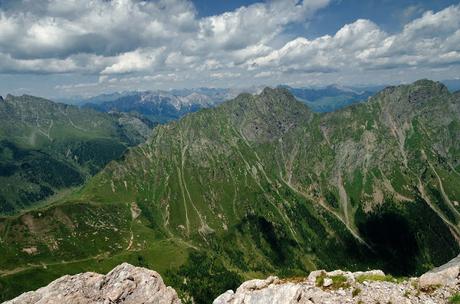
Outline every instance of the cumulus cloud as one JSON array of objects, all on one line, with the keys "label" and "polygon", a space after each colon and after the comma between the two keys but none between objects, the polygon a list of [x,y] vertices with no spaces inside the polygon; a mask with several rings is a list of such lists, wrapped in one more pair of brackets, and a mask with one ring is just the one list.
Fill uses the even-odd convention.
[{"label": "cumulus cloud", "polygon": [[266,68],[275,68],[283,70],[304,70],[323,72],[354,68],[361,69],[383,69],[410,66],[418,67],[460,63],[460,6],[451,6],[437,13],[429,11],[419,18],[405,25],[402,32],[392,35],[385,32],[376,24],[369,20],[360,19],[350,24],[346,24],[333,36],[326,35],[312,40],[300,37],[288,42],[282,47],[266,55],[247,61],[248,68],[254,70]]},{"label": "cumulus cloud", "polygon": [[[184,0],[141,1],[135,0],[34,0],[21,0],[22,5],[13,5],[0,11],[0,53],[12,57],[10,68],[17,62],[19,67],[23,62],[41,60],[45,61],[71,58],[76,55],[84,55],[105,57],[107,66],[98,71],[104,74],[115,73],[126,73],[158,68],[162,64],[174,65],[195,62],[197,66],[214,57],[229,55],[240,61],[252,55],[259,55],[268,48],[265,44],[282,31],[286,24],[302,21],[318,9],[327,4],[329,0],[278,0],[252,5],[219,15],[199,19],[192,2]],[[75,67],[62,67],[62,71],[74,71]],[[95,65],[88,60],[89,71]],[[163,54],[165,58],[157,58]]]},{"label": "cumulus cloud", "polygon": [[296,0],[279,0],[266,3],[259,3],[246,7],[242,7],[232,12],[227,12],[221,15],[208,17],[199,21],[199,30],[196,36],[186,41],[185,46],[190,50],[194,52],[207,52],[218,49],[230,50],[241,50],[253,46],[267,43],[282,31],[284,26],[289,23],[304,20],[318,9],[328,4],[329,0],[308,0],[299,2]]},{"label": "cumulus cloud", "polygon": [[[155,1],[115,0],[110,1],[98,0],[91,1],[81,0],[40,0],[32,1],[22,0],[23,7],[1,12],[0,17],[0,32],[6,32],[6,35],[0,34],[0,48],[2,52],[14,53],[16,57],[23,59],[33,58],[65,57],[78,53],[89,53],[98,55],[111,56],[121,53],[132,51],[140,47],[164,44],[176,38],[184,28],[192,28],[196,22],[194,6],[189,2],[177,0]],[[40,9],[35,8],[37,3],[43,4]]]},{"label": "cumulus cloud", "polygon": [[339,77],[350,71],[391,70],[397,68],[447,67],[460,62],[460,5],[451,6],[437,12],[428,11],[420,15],[420,7],[408,9],[407,14],[420,16],[410,21],[397,33],[387,33],[371,20],[361,19],[345,25],[335,33],[310,39],[301,36],[288,39],[285,30],[293,23],[305,24],[322,8],[328,5],[331,0],[274,0],[245,6],[216,16],[200,17],[190,0],[160,0],[156,1],[124,0],[20,0],[7,2],[0,10],[0,73],[61,73],[90,74],[97,78],[99,84],[115,84],[148,81],[153,83],[190,80],[200,85],[208,80],[236,81],[245,82],[251,79],[279,81],[290,75],[335,75]]}]

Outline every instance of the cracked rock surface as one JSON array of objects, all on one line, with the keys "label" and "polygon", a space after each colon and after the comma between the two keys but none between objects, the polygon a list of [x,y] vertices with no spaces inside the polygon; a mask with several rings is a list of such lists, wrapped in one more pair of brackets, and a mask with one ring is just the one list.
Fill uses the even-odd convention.
[{"label": "cracked rock surface", "polygon": [[180,301],[175,290],[165,285],[161,277],[157,272],[123,263],[115,268],[106,275],[88,272],[71,276],[67,275],[60,278],[54,281],[47,286],[34,291],[25,293],[10,301],[5,302],[5,304],[94,304],[136,304],[140,303],[147,304],[178,304]]}]

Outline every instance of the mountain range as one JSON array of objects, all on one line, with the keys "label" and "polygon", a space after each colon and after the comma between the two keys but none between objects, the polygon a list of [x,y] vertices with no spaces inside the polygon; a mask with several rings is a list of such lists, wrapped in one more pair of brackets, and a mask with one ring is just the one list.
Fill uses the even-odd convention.
[{"label": "mountain range", "polygon": [[[262,85],[245,88],[202,88],[146,91],[129,91],[109,93],[88,97],[77,96],[57,99],[64,103],[93,109],[103,112],[117,111],[122,112],[135,112],[145,116],[155,123],[162,123],[181,118],[186,114],[204,108],[213,107],[242,93],[258,94],[263,90]],[[288,89],[296,98],[304,103],[314,112],[331,112],[356,103],[366,102],[369,98],[386,86],[381,85],[367,86],[344,86],[335,84],[322,87],[293,87],[286,85],[280,85],[279,87]],[[441,81],[452,91],[460,90],[460,81],[455,79]]]},{"label": "mountain range", "polygon": [[[240,94],[236,98],[155,127],[146,142],[128,149],[121,158],[115,158],[81,188],[58,199],[51,205],[0,219],[0,287],[2,300],[42,285],[61,275],[89,270],[104,272],[123,261],[156,269],[183,299],[202,304],[229,289],[235,289],[242,280],[274,273],[286,277],[301,276],[314,269],[345,268],[349,270],[379,268],[396,276],[417,275],[458,255],[460,234],[460,93],[451,93],[442,83],[421,80],[411,84],[386,88],[367,100],[326,114],[314,112],[285,88],[265,89],[258,95]],[[47,134],[51,122],[33,125]]]},{"label": "mountain range", "polygon": [[222,97],[210,96],[193,92],[186,95],[181,95],[160,91],[153,92],[149,90],[144,92],[134,92],[126,93],[112,99],[112,96],[106,96],[109,100],[104,100],[104,96],[94,98],[89,101],[84,103],[82,107],[96,110],[102,112],[108,112],[112,111],[132,113],[133,112],[141,114],[150,120],[155,123],[163,123],[181,118],[185,114],[198,111],[199,109],[211,107],[223,101]]},{"label": "mountain range", "polygon": [[[253,87],[244,89],[224,89],[216,88],[178,89],[167,91],[134,91],[99,95],[86,99],[79,100],[78,104],[84,108],[90,108],[102,112],[111,112],[111,111],[132,113],[133,112],[138,113],[146,117],[155,123],[163,123],[178,119],[189,113],[205,108],[213,107],[220,104],[226,100],[231,99],[243,92],[248,93],[260,93],[264,87]],[[378,87],[371,87],[359,89],[343,87],[332,85],[324,88],[294,88],[287,86],[280,86],[289,90],[296,98],[309,106],[309,108],[316,112],[330,112],[358,102],[364,102],[377,91]]]}]

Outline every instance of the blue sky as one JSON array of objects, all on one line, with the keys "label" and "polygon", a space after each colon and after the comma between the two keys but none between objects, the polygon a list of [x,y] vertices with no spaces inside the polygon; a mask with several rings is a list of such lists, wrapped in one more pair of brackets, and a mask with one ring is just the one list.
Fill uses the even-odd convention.
[{"label": "blue sky", "polygon": [[287,84],[295,86],[321,86],[335,83],[345,85],[392,84],[410,82],[420,78],[429,78],[437,80],[454,79],[460,77],[460,5],[458,1],[438,0],[427,1],[365,0],[283,0],[262,1],[224,0],[217,1],[161,0],[156,1],[120,0],[0,0],[0,94],[33,94],[52,98],[76,95],[88,96],[112,91],[204,87],[236,87]]}]

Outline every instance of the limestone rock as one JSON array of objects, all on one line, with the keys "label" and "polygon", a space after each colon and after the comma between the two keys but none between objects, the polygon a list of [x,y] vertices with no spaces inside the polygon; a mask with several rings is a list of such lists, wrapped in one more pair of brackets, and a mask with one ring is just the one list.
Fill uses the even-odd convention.
[{"label": "limestone rock", "polygon": [[333,284],[333,280],[330,278],[325,278],[323,283],[323,287],[328,287],[332,285]]},{"label": "limestone rock", "polygon": [[307,278],[309,282],[314,283],[316,282],[317,277],[322,275],[326,273],[326,271],[324,270],[315,270],[317,271],[312,271],[308,276],[308,278]]},{"label": "limestone rock", "polygon": [[72,276],[66,275],[52,282],[47,286],[34,291],[25,293],[10,301],[3,304],[108,304],[114,303],[125,304],[135,304],[139,303],[148,304],[180,304],[176,291],[170,287],[166,287],[161,277],[157,272],[123,263],[115,268],[106,275],[88,272]]},{"label": "limestone rock", "polygon": [[[396,282],[379,270],[374,270],[363,272],[347,272],[339,270],[328,272],[321,270],[312,272],[305,280],[288,280],[271,277],[265,280],[252,280],[244,283],[234,292],[229,290],[214,300],[213,304],[263,304],[267,303],[286,304],[292,304],[296,303],[305,304],[370,303],[430,304],[447,303],[453,294],[458,293],[460,289],[458,285],[448,286],[440,286],[436,289],[425,292],[417,288],[418,278],[412,278],[402,282]],[[338,285],[333,283],[333,279],[341,276],[346,277],[346,284]],[[322,286],[318,286],[316,280],[317,276],[324,276]],[[358,278],[366,275],[368,279],[362,283]]]},{"label": "limestone rock", "polygon": [[453,286],[458,283],[458,277],[460,273],[460,255],[447,263],[428,272],[424,274],[420,277],[419,284],[420,288],[427,288],[427,287],[440,285],[445,286]]}]

